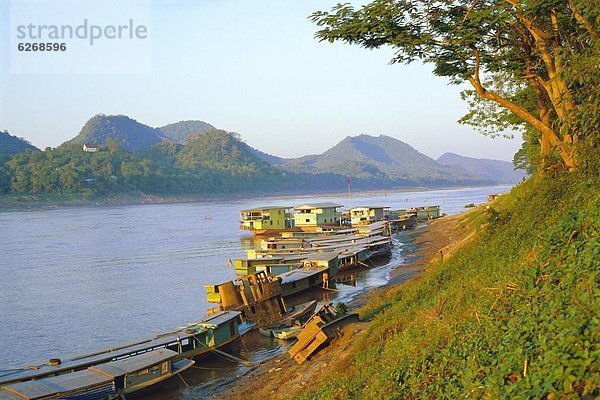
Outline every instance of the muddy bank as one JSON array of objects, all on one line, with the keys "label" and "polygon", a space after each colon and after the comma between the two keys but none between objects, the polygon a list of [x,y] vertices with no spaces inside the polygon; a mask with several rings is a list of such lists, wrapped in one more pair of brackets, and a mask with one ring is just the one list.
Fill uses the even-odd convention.
[{"label": "muddy bank", "polygon": [[[235,385],[221,393],[215,394],[213,398],[236,400],[243,400],[259,398],[268,399],[284,399],[316,386],[331,373],[343,371],[352,361],[354,339],[368,326],[368,322],[360,322],[345,327],[342,332],[342,336],[303,365],[298,365],[285,353],[251,371],[239,379]],[[457,223],[464,213],[453,216],[442,218],[408,233],[407,239],[413,243],[412,250],[408,252],[408,262],[396,268],[392,273],[390,283],[384,287],[372,290],[360,296],[350,304],[352,308],[356,308],[368,301],[375,291],[384,291],[413,279],[418,279],[431,260],[447,256],[469,238],[469,229]]]}]

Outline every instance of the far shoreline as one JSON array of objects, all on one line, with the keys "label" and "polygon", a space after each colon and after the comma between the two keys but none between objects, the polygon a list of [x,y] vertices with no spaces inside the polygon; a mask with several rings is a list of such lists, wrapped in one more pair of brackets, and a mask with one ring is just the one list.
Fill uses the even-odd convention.
[{"label": "far shoreline", "polygon": [[[171,196],[126,194],[114,196],[87,197],[83,195],[53,195],[49,194],[33,195],[0,195],[0,212],[44,211],[67,208],[113,207],[143,205],[199,203],[207,203],[229,201],[236,201],[246,199],[267,199],[274,200],[292,198],[298,199],[317,196],[328,197],[347,197],[348,193],[344,192],[297,191],[299,192],[284,192],[271,194],[259,193],[236,193],[192,196]],[[504,188],[508,189],[517,183],[500,183],[495,185],[451,186],[430,187],[424,186],[400,188],[361,190],[352,192],[350,196],[407,192],[407,193],[466,189],[473,188]]]}]

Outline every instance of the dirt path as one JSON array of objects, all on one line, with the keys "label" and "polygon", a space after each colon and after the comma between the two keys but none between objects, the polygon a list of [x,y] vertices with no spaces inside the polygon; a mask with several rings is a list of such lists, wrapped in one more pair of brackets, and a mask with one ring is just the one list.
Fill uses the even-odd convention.
[{"label": "dirt path", "polygon": [[[352,361],[353,354],[352,347],[356,337],[368,326],[368,322],[362,322],[349,325],[343,329],[342,336],[326,348],[321,350],[308,361],[302,365],[298,365],[285,353],[270,361],[260,366],[240,379],[231,390],[216,395],[219,399],[236,400],[265,399],[285,399],[306,389],[315,387],[332,372],[344,370]],[[412,262],[397,268],[392,275],[392,282],[405,282],[407,276],[418,277],[424,270],[429,261],[436,257],[441,257],[440,249],[444,257],[449,256],[454,249],[469,238],[469,228],[456,223],[463,214],[453,216],[441,218],[415,232],[416,236],[417,251]],[[386,290],[395,285],[393,284],[375,290]]]}]

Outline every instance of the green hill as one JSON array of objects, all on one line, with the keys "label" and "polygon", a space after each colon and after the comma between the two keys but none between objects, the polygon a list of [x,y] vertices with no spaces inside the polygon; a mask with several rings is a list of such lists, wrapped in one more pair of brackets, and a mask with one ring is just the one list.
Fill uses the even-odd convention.
[{"label": "green hill", "polygon": [[0,154],[5,155],[14,154],[26,151],[39,151],[39,149],[31,144],[25,139],[10,135],[8,131],[0,131]]},{"label": "green hill", "polygon": [[372,178],[385,179],[391,182],[410,182],[414,185],[459,184],[493,183],[493,179],[480,177],[470,173],[459,167],[448,167],[440,164],[401,141],[391,137],[383,135],[377,136],[362,135],[354,137],[347,137],[335,146],[319,155],[312,155],[294,159],[283,160],[281,167],[294,172],[303,171],[314,173],[338,173],[365,179]]},{"label": "green hill", "polygon": [[[346,191],[347,176],[352,177],[352,190],[390,189],[423,186],[452,186],[490,184],[498,182],[493,177],[481,178],[458,166],[443,166],[404,143],[388,136],[367,136],[349,137],[322,154],[293,159],[285,159],[262,152],[247,145],[239,135],[215,129],[210,124],[200,121],[182,121],[159,128],[153,128],[123,115],[99,115],[88,120],[76,137],[55,149],[42,152],[34,156],[25,154],[7,155],[0,161],[0,193],[15,194],[86,194],[104,196],[130,192],[158,195],[200,195],[256,193],[274,194]],[[83,143],[104,145],[98,153],[85,153],[81,147]],[[2,138],[16,139],[5,133]]]},{"label": "green hill", "polygon": [[69,142],[80,144],[107,144],[111,139],[123,149],[129,151],[134,151],[160,143],[164,138],[160,130],[140,123],[124,115],[108,115],[98,114],[93,117],[85,123],[78,135]]},{"label": "green hill", "polygon": [[166,138],[177,143],[184,144],[188,136],[192,134],[204,133],[216,129],[215,127],[210,124],[203,121],[195,120],[189,120],[185,121],[181,121],[163,126],[158,128],[162,135]]}]

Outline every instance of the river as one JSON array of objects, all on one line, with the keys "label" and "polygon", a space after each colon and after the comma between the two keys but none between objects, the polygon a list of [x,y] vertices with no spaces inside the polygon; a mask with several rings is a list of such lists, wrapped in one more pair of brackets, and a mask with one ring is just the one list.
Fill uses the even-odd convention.
[{"label": "river", "polygon": [[[97,349],[106,345],[150,336],[202,318],[208,306],[203,285],[225,281],[235,278],[232,268],[227,266],[227,259],[244,256],[244,250],[253,247],[253,236],[239,229],[239,210],[264,205],[296,205],[300,203],[331,201],[346,205],[386,205],[395,208],[440,204],[443,213],[453,214],[464,210],[465,203],[485,203],[488,193],[505,192],[509,186],[424,191],[356,193],[349,199],[347,195],[262,198],[229,201],[105,207],[77,207],[28,212],[0,212],[0,369],[22,366],[67,354]],[[386,284],[390,270],[403,262],[402,243],[396,240],[397,245],[389,263],[363,274],[355,286],[341,285],[337,300],[348,301],[365,289]],[[260,344],[249,357],[263,357],[279,350],[278,345]],[[212,372],[198,379],[203,382],[214,376]]]}]

